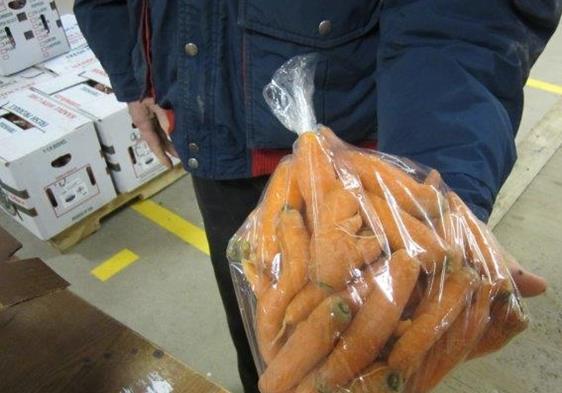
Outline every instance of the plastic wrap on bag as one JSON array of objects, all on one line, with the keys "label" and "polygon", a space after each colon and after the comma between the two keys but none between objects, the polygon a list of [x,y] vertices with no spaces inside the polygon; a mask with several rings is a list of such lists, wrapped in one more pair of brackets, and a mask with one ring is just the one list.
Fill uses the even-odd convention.
[{"label": "plastic wrap on bag", "polygon": [[299,134],[292,153],[282,161],[272,176],[259,204],[229,243],[228,253],[239,303],[260,375],[259,388],[262,393],[310,392],[397,393],[422,393],[431,391],[453,368],[463,362],[498,350],[527,327],[527,319],[507,265],[510,256],[501,248],[487,227],[474,216],[460,198],[444,184],[438,172],[401,158],[354,147],[343,142],[327,127],[316,124],[312,103],[314,59],[311,55],[291,59],[278,71],[264,91],[264,97],[280,121],[289,129]]}]

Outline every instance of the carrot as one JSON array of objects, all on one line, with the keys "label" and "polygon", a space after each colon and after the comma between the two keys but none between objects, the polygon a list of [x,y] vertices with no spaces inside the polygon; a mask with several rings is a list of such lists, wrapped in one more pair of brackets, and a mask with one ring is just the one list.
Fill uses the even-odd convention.
[{"label": "carrot", "polygon": [[424,184],[427,185],[434,187],[435,189],[439,189],[443,183],[443,181],[440,173],[436,170],[432,168],[424,180]]},{"label": "carrot", "polygon": [[335,188],[338,184],[336,175],[325,138],[321,135],[315,132],[306,132],[301,134],[296,143],[294,158],[295,171],[299,188],[306,204],[307,212],[309,216],[315,217],[323,198],[329,190]]},{"label": "carrot", "polygon": [[383,275],[387,274],[386,264],[382,264],[379,266],[368,266],[363,270],[361,275],[357,278],[345,289],[337,293],[350,307],[353,315],[357,313],[365,303],[369,295],[377,286],[377,280]]},{"label": "carrot", "polygon": [[462,269],[462,260],[459,261],[460,255],[454,251],[449,254],[443,269],[426,277],[425,294],[419,304],[414,313],[414,318],[425,312],[427,308],[432,302],[435,296],[438,296],[442,291],[447,278],[452,273]]},{"label": "carrot", "polygon": [[314,228],[315,231],[320,231],[324,228],[333,226],[344,220],[354,216],[359,212],[359,202],[352,192],[343,188],[343,186],[338,185],[333,189],[327,193],[318,210],[318,218]]},{"label": "carrot", "polygon": [[399,393],[403,391],[405,385],[405,381],[402,375],[398,371],[392,370],[385,362],[377,362],[364,371],[361,376],[357,377],[347,388],[338,389],[338,393]]},{"label": "carrot", "polygon": [[434,295],[424,312],[413,320],[411,325],[398,340],[391,353],[388,360],[390,366],[401,371],[409,377],[412,371],[419,366],[426,353],[451,325],[464,309],[468,298],[477,283],[477,276],[471,268],[465,268],[452,274],[446,280],[442,290]]},{"label": "carrot", "polygon": [[447,199],[450,207],[458,222],[457,226],[461,228],[461,232],[458,236],[462,237],[468,258],[479,272],[485,275],[492,281],[497,281],[499,286],[503,285],[503,281],[505,277],[501,270],[501,257],[493,251],[498,247],[485,227],[478,220],[455,192],[448,192]]},{"label": "carrot", "polygon": [[295,390],[295,393],[318,393],[318,390],[316,388],[316,380],[318,372],[316,368],[315,370],[312,371],[300,382]]},{"label": "carrot", "polygon": [[318,285],[327,286],[335,290],[339,290],[345,288],[346,284],[353,279],[355,270],[361,267],[365,262],[361,253],[357,246],[358,239],[356,234],[362,226],[362,217],[358,214],[348,219],[343,221],[332,227],[313,234],[312,240],[310,245],[311,251],[311,262],[309,266],[309,278]]},{"label": "carrot", "polygon": [[411,325],[412,323],[411,319],[407,319],[405,320],[401,320],[398,325],[394,333],[394,336],[399,337],[401,337],[405,332]]},{"label": "carrot", "polygon": [[333,392],[350,381],[362,370],[375,360],[379,352],[395,330],[399,322],[402,311],[416,283],[420,270],[420,266],[416,259],[409,256],[403,249],[394,253],[386,266],[387,271],[378,277],[377,284],[384,281],[385,285],[375,285],[372,291],[368,296],[365,303],[359,310],[348,329],[344,333],[337,346],[320,369],[317,384],[318,390],[324,393]]},{"label": "carrot", "polygon": [[300,213],[293,209],[286,209],[280,214],[278,232],[282,256],[280,277],[277,283],[265,291],[258,300],[256,310],[256,325],[258,345],[263,359],[268,364],[283,344],[277,339],[281,328],[286,309],[292,299],[307,284],[307,277],[306,273],[310,258],[309,247],[310,238]]},{"label": "carrot", "polygon": [[364,188],[369,192],[373,193],[381,198],[385,198],[386,191],[392,194],[401,208],[409,214],[417,218],[433,217],[440,214],[442,202],[441,194],[431,186],[419,183],[402,170],[389,164],[373,154],[366,154],[357,150],[349,150],[343,152],[345,157],[355,169],[362,182]]},{"label": "carrot", "polygon": [[279,246],[276,234],[276,227],[279,215],[282,209],[287,206],[291,207],[298,210],[302,209],[303,201],[296,182],[293,161],[286,159],[279,164],[275,171],[267,187],[259,208],[257,224],[257,232],[255,236],[257,241],[256,248],[256,254],[263,267],[264,272],[271,272],[271,266],[275,257],[279,252]]},{"label": "carrot", "polygon": [[370,230],[366,230],[359,233],[360,238],[357,241],[356,246],[365,264],[369,264],[375,261],[380,255],[382,251],[381,245],[378,239],[374,233]]},{"label": "carrot", "polygon": [[248,260],[243,260],[242,265],[245,276],[250,284],[252,290],[257,298],[261,297],[266,290],[271,286],[271,281],[269,277],[263,272],[258,272],[257,269],[256,264]]},{"label": "carrot", "polygon": [[443,240],[441,239],[426,226],[418,220],[399,208],[391,208],[389,204],[384,200],[373,194],[368,194],[369,198],[383,227],[389,243],[392,250],[406,249],[411,255],[415,255],[420,261],[427,272],[433,272],[439,270],[440,266],[444,263],[447,255]]},{"label": "carrot", "polygon": [[287,308],[283,323],[284,326],[294,326],[303,320],[327,297],[332,293],[331,289],[327,287],[321,287],[309,282],[293,299]]},{"label": "carrot", "polygon": [[305,321],[299,324],[286,343],[261,376],[259,382],[259,388],[262,393],[281,393],[296,386],[333,348],[336,341],[351,321],[351,311],[348,305],[341,297],[333,295],[322,302]]},{"label": "carrot", "polygon": [[484,282],[476,293],[476,298],[473,304],[465,309],[461,315],[455,321],[449,330],[438,340],[426,358],[421,369],[419,369],[415,378],[415,382],[416,392],[423,393],[428,392],[438,385],[438,384],[445,376],[448,373],[463,360],[478,341],[482,335],[490,319],[490,309],[492,290],[492,284]]},{"label": "carrot", "polygon": [[421,303],[424,299],[426,288],[422,280],[420,279],[411,294],[407,304],[401,317],[403,319],[411,319]]},{"label": "carrot", "polygon": [[492,304],[491,315],[491,320],[478,343],[469,355],[469,359],[480,357],[493,352],[497,351],[506,345],[509,341],[528,327],[528,318],[524,313],[522,307],[516,294],[512,293],[500,293],[496,298]]}]

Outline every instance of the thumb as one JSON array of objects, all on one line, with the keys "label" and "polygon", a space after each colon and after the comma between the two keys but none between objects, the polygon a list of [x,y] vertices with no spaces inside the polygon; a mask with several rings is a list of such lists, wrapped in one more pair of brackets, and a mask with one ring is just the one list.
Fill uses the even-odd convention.
[{"label": "thumb", "polygon": [[518,262],[511,258],[510,257],[509,264],[510,272],[519,291],[523,297],[534,297],[543,294],[546,290],[548,285],[545,279],[540,276],[530,272],[521,266]]}]

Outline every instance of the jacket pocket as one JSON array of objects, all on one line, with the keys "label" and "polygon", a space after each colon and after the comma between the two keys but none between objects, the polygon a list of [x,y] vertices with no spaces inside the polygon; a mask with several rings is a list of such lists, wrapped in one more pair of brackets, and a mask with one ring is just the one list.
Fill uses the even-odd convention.
[{"label": "jacket pocket", "polygon": [[244,89],[247,141],[249,148],[290,148],[297,136],[284,128],[271,112],[262,96],[262,91],[280,66],[294,56],[313,53],[318,55],[315,79],[314,107],[317,121],[331,127],[340,136],[351,143],[367,139],[373,135],[376,129],[376,56],[378,44],[377,24],[381,5],[380,0],[312,0],[290,3],[278,1],[256,0],[240,0],[238,20],[242,35],[242,76]]},{"label": "jacket pocket", "polygon": [[361,36],[373,28],[377,21],[377,12],[381,2],[374,0],[369,1],[363,0],[311,0],[289,3],[281,1],[257,0],[241,0],[239,6],[239,16],[238,23],[243,27],[280,39],[318,48],[328,48],[340,45]]}]

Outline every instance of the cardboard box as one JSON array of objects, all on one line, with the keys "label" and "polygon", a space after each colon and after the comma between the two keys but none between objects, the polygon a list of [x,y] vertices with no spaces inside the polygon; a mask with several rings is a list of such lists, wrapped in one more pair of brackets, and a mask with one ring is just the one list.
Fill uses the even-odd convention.
[{"label": "cardboard box", "polygon": [[41,239],[46,240],[62,231],[112,200],[115,196],[115,191],[104,160],[93,123],[86,117],[32,91],[27,91],[13,97],[0,114],[0,194],[1,208]]},{"label": "cardboard box", "polygon": [[93,68],[78,74],[64,75],[34,86],[34,90],[70,107],[79,111],[95,121],[96,128],[118,192],[125,193],[133,190],[165,171],[166,167],[162,165],[146,144],[141,138],[139,131],[132,123],[127,108],[126,104],[118,102],[112,92],[109,79],[102,68]]},{"label": "cardboard box", "polygon": [[46,81],[50,79],[54,78],[54,74],[46,70],[41,69],[34,67],[32,67],[13,75],[6,77],[0,77],[0,106],[4,106],[8,101],[11,96],[33,86],[34,84]]},{"label": "cardboard box", "polygon": [[61,55],[70,49],[54,0],[0,0],[0,75],[10,75],[51,58]]},{"label": "cardboard box", "polygon": [[155,345],[71,292],[67,289],[69,284],[38,259],[0,262],[0,343],[2,361],[0,361],[0,393],[71,393],[144,393],[148,392],[169,393],[229,393],[224,389],[211,382]]},{"label": "cardboard box", "polygon": [[81,32],[75,17],[71,14],[61,16],[62,23],[69,41],[71,49],[68,53],[45,62],[40,65],[40,67],[60,75],[65,75],[71,72],[75,74],[92,67],[97,67],[101,68],[99,61],[93,52],[89,47],[84,37]]},{"label": "cardboard box", "polygon": [[79,48],[88,46],[87,42],[81,31],[75,16],[74,14],[62,14],[61,17],[61,21],[71,49],[72,50]]}]

